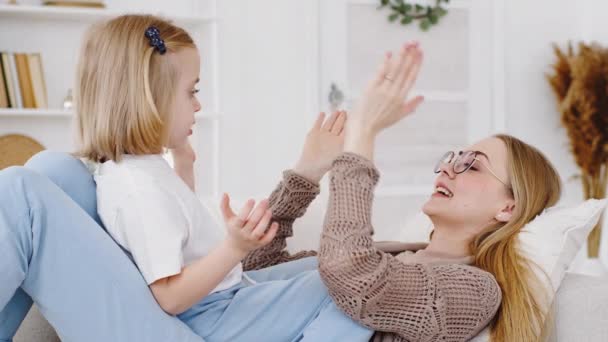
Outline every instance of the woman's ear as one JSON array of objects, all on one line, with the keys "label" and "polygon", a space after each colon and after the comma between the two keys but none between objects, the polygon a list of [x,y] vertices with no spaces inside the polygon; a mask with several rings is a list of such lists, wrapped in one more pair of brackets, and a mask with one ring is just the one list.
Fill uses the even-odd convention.
[{"label": "woman's ear", "polygon": [[508,201],[510,202],[505,206],[495,215],[495,219],[499,222],[507,222],[511,220],[515,206],[515,205],[512,201]]}]

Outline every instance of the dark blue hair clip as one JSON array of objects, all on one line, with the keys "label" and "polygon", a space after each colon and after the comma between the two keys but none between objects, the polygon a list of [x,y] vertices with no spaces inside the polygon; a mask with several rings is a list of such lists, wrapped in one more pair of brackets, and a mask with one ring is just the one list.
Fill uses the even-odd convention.
[{"label": "dark blue hair clip", "polygon": [[155,48],[161,55],[165,53],[166,49],[164,41],[160,38],[160,33],[157,27],[153,26],[151,26],[147,28],[145,32],[145,36],[149,39],[150,45],[151,46]]}]

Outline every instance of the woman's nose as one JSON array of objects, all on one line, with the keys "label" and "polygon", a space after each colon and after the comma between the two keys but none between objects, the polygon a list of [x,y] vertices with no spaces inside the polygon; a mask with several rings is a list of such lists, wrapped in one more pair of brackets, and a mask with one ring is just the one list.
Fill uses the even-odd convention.
[{"label": "woman's nose", "polygon": [[455,173],[453,171],[453,160],[448,163],[444,162],[441,162],[439,166],[440,173],[445,173],[449,178],[453,178],[455,175]]}]

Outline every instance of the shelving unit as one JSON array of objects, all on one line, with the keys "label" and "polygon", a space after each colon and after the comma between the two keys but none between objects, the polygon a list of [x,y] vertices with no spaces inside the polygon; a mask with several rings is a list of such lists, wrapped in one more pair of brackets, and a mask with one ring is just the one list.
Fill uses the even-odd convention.
[{"label": "shelving unit", "polygon": [[[98,8],[79,8],[44,6],[34,5],[14,5],[0,4],[0,20],[7,19],[36,20],[53,20],[90,22],[94,20],[106,19],[126,13],[138,13],[138,11],[132,11]],[[182,25],[198,25],[214,21],[215,17],[211,15],[192,16],[176,15],[172,15],[161,12],[157,13],[146,11],[139,11],[139,13],[151,13],[168,17]]]},{"label": "shelving unit", "polygon": [[201,71],[202,77],[200,87],[204,91],[198,96],[206,111],[196,114],[196,126],[191,141],[198,156],[196,166],[197,189],[202,189],[201,196],[214,196],[218,195],[219,173],[219,122],[221,117],[217,99],[217,56],[218,37],[215,0],[176,0],[169,2],[161,0],[134,1],[106,0],[106,8],[87,8],[43,6],[39,0],[21,0],[19,5],[0,4],[0,52],[41,53],[48,96],[49,109],[11,108],[0,108],[0,135],[15,133],[27,135],[39,141],[50,150],[73,151],[72,112],[61,109],[63,99],[73,84],[79,50],[83,34],[90,25],[98,21],[129,13],[147,13],[167,18],[188,31],[199,48],[202,62]]},{"label": "shelving unit", "polygon": [[72,117],[72,113],[73,112],[59,109],[55,110],[51,109],[20,109],[6,108],[2,108],[0,111],[0,118],[5,117],[18,118],[22,117],[23,118],[68,118]]}]

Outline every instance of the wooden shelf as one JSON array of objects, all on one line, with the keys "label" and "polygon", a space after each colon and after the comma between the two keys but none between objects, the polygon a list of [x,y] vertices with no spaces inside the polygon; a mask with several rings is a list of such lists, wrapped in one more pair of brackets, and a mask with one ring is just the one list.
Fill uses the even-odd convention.
[{"label": "wooden shelf", "polygon": [[[60,109],[30,109],[26,108],[20,109],[4,108],[0,108],[0,118],[46,118],[73,118],[73,112]],[[215,113],[204,112],[200,112],[195,114],[195,118],[198,120],[215,120],[219,119],[219,115]]]},{"label": "wooden shelf", "polygon": [[26,108],[20,109],[4,108],[0,108],[0,118],[5,117],[13,117],[17,118],[21,117],[32,118],[70,118],[73,116],[71,111],[69,111],[58,109],[30,109]]},{"label": "wooden shelf", "polygon": [[[26,20],[30,19],[41,20],[53,20],[94,22],[100,19],[105,19],[127,13],[143,13],[140,11],[118,11],[110,9],[95,8],[64,7],[25,5],[14,5],[0,4],[0,20],[9,19],[21,19]],[[192,25],[197,25],[215,21],[215,17],[209,16],[192,16],[166,15],[163,13],[151,13],[162,16],[174,20],[177,24]]]}]

